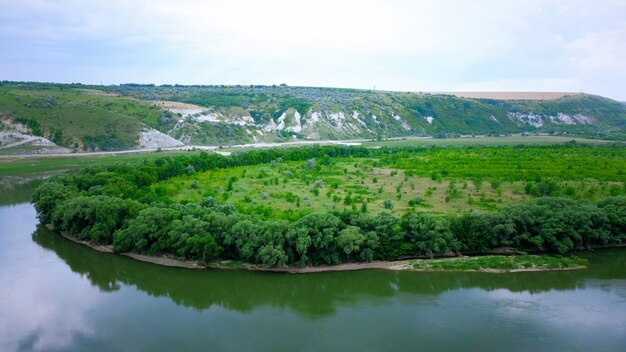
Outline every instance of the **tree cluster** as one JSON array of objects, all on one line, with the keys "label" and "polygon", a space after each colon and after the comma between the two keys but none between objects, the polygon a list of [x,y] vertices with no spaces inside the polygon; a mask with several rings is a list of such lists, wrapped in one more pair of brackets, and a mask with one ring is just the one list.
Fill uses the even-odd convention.
[{"label": "tree cluster", "polygon": [[[292,221],[266,218],[253,214],[241,214],[228,204],[221,204],[209,196],[199,203],[177,204],[157,191],[150,191],[150,186],[161,180],[211,169],[271,162],[279,157],[283,160],[323,160],[337,156],[369,156],[373,151],[363,148],[325,147],[254,151],[226,157],[204,153],[194,156],[167,157],[149,161],[138,167],[119,165],[83,169],[80,173],[59,175],[44,184],[35,192],[33,201],[42,223],[51,223],[55,229],[84,240],[113,245],[115,251],[167,255],[206,262],[218,259],[231,259],[271,266],[335,264],[354,261],[389,260],[406,257],[443,255],[453,252],[479,253],[502,247],[563,254],[575,250],[626,242],[626,197],[610,197],[597,202],[556,197],[541,197],[529,203],[485,213],[472,212],[460,215],[441,215],[411,210],[399,217],[387,212],[372,215],[362,211],[331,211],[311,213]],[[378,150],[377,153],[389,153],[393,150]]]}]

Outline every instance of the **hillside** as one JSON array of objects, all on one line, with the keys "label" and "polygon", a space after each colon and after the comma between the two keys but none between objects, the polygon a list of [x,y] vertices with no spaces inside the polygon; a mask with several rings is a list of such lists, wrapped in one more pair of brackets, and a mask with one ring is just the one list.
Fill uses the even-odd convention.
[{"label": "hillside", "polygon": [[[413,136],[444,136],[527,133],[552,133],[582,135],[597,138],[626,139],[626,106],[610,99],[581,93],[501,93],[507,99],[465,98],[451,94],[441,94],[282,86],[161,86],[129,84],[114,86],[89,86],[77,84],[55,84],[3,82],[0,86],[0,129],[5,137],[8,132],[18,132],[31,136],[38,136],[68,150],[92,151],[171,147],[186,145],[226,145],[262,142],[279,142],[295,140],[366,139]],[[3,137],[0,141],[0,148],[16,147],[15,141]],[[498,93],[474,93],[481,97],[498,97]],[[20,148],[28,147],[28,143],[22,142]],[[539,94],[550,99],[541,101]]]}]

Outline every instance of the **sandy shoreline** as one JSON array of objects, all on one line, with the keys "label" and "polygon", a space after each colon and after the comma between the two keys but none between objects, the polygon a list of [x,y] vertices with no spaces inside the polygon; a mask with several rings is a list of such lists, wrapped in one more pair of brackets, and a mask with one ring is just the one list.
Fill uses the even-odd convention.
[{"label": "sandy shoreline", "polygon": [[[49,224],[47,227],[70,241],[80,244],[101,252],[125,256],[140,261],[148,263],[170,267],[174,267],[190,269],[202,269],[241,270],[258,271],[297,274],[362,270],[373,269],[378,269],[396,271],[436,272],[450,272],[454,270],[423,269],[415,268],[410,262],[416,259],[412,259],[393,261],[377,261],[358,263],[346,263],[334,265],[326,265],[311,267],[288,267],[270,268],[259,265],[248,263],[238,263],[233,266],[231,261],[222,261],[205,264],[190,260],[181,260],[163,256],[148,255],[128,252],[118,254],[114,253],[112,245],[100,245],[78,239],[65,233],[54,231]],[[509,273],[520,272],[554,271],[584,269],[586,266],[575,266],[577,267],[559,268],[525,268],[508,270],[500,269],[462,270],[456,270],[458,272]],[[454,257],[446,259],[451,260],[457,260],[464,257]]]}]

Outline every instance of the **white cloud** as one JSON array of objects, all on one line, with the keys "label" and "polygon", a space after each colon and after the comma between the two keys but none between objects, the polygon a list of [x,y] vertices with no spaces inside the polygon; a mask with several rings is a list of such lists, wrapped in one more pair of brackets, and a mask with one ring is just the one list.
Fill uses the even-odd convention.
[{"label": "white cloud", "polygon": [[579,39],[575,40],[570,44],[570,48],[574,51],[573,61],[580,70],[596,70],[607,71],[615,73],[624,72],[624,68],[626,61],[626,20],[614,28],[604,31],[592,32]]},{"label": "white cloud", "polygon": [[[559,90],[599,91],[626,100],[626,90],[597,72],[597,67],[609,67],[623,77],[625,69],[618,62],[623,59],[624,37],[623,20],[626,16],[626,6],[623,2],[607,0],[590,3],[579,1],[390,1],[335,1],[323,0],[312,2],[276,0],[266,1],[222,0],[210,1],[158,1],[139,0],[96,2],[69,0],[59,1],[26,0],[0,6],[0,49],[11,54],[0,61],[1,78],[46,80],[64,73],[68,81],[99,82],[103,75],[113,83],[131,81],[185,83],[278,83],[336,86],[369,87],[374,84],[387,89],[420,90],[448,90],[468,85],[480,90],[497,88],[497,83],[506,82],[508,89],[518,90],[530,86],[544,86]],[[53,64],[56,73],[45,73],[42,67]]]}]

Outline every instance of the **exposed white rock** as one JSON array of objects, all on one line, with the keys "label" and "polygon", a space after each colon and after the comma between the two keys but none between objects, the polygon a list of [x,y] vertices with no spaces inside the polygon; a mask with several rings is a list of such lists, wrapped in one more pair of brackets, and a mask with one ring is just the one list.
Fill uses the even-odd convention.
[{"label": "exposed white rock", "polygon": [[349,121],[346,125],[356,132],[360,132],[359,126],[358,128],[354,123],[350,122]]},{"label": "exposed white rock", "polygon": [[566,114],[562,113],[558,113],[557,116],[548,116],[548,117],[552,123],[559,124],[572,125],[576,124],[576,123],[572,117]]},{"label": "exposed white rock", "polygon": [[533,112],[527,114],[523,113],[515,112],[509,112],[508,117],[513,120],[517,120],[525,124],[528,124],[537,128],[542,127],[544,123],[541,115],[539,115],[532,113]]},{"label": "exposed white rock", "polygon": [[367,128],[367,124],[362,120],[359,118],[360,114],[355,110],[354,112],[353,110],[352,118],[359,122],[364,128]]},{"label": "exposed white rock", "polygon": [[494,122],[501,123],[492,115],[490,115],[490,119],[494,121]]},{"label": "exposed white rock", "polygon": [[433,120],[433,117],[431,116],[425,116],[424,119],[430,124],[432,124]]},{"label": "exposed white rock", "polygon": [[20,145],[27,144],[42,146],[55,146],[54,143],[42,137],[38,137],[21,133],[22,132],[13,131],[11,132],[0,132],[0,147],[11,147]]},{"label": "exposed white rock", "polygon": [[315,112],[312,112],[311,117],[309,120],[307,120],[306,124],[311,126],[317,124],[315,123],[319,122],[321,115],[321,113],[317,111],[313,111]]},{"label": "exposed white rock", "polygon": [[280,122],[278,124],[275,128],[275,130],[279,131],[284,130],[285,126],[285,124],[284,119],[281,120],[279,119]]},{"label": "exposed white rock", "polygon": [[147,149],[168,148],[184,146],[184,143],[172,137],[157,130],[153,129],[144,129],[139,134],[139,149]]},{"label": "exposed white rock", "polygon": [[220,121],[217,114],[213,113],[203,113],[199,114],[196,114],[191,117],[197,122],[218,122]]},{"label": "exposed white rock", "polygon": [[277,127],[276,124],[273,119],[270,118],[270,120],[266,126],[265,125],[264,129],[269,132],[270,131],[274,131],[276,128]]},{"label": "exposed white rock", "polygon": [[2,113],[0,113],[0,130],[4,129],[6,131],[13,131],[22,133],[27,135],[32,133],[32,130],[27,126],[21,123],[13,121],[11,119],[3,117]]},{"label": "exposed white rock", "polygon": [[298,126],[301,126],[301,117],[300,113],[296,110],[294,113],[294,117],[295,121]]},{"label": "exposed white rock", "polygon": [[11,131],[7,132],[0,132],[0,149],[4,149],[6,153],[11,154],[10,148],[23,146],[38,147],[38,148],[19,149],[19,154],[60,154],[71,153],[70,149],[58,146],[51,141],[43,137],[34,136],[16,131]]},{"label": "exposed white rock", "polygon": [[[67,148],[58,146],[51,141],[43,137],[29,135],[16,131],[5,132],[0,132],[0,147],[3,151],[3,153],[10,154],[14,153],[19,154],[28,154],[32,155],[37,154],[66,154],[71,152],[71,150]],[[20,148],[21,146],[36,147],[38,148]],[[11,149],[15,147],[19,147],[16,149]]]},{"label": "exposed white rock", "polygon": [[293,115],[293,124],[286,128],[286,130],[298,133],[302,132],[303,128],[301,124],[301,116],[297,110],[296,110]]},{"label": "exposed white rock", "polygon": [[254,123],[254,119],[249,115],[236,115],[232,118],[231,119],[231,123],[234,124],[242,126],[249,125],[253,125]]},{"label": "exposed white rock", "polygon": [[572,117],[575,117],[573,118],[577,120],[582,124],[589,124],[593,123],[593,119],[590,117],[586,116],[582,114],[577,114]]},{"label": "exposed white rock", "polygon": [[343,131],[344,129],[344,124],[345,116],[343,112],[331,112],[327,113],[327,115],[332,127],[337,131]]},{"label": "exposed white rock", "polygon": [[277,121],[278,121],[279,124],[285,120],[287,116],[286,112],[283,112],[280,117],[279,117]]},{"label": "exposed white rock", "polygon": [[411,130],[411,129],[407,122],[400,117],[401,116],[394,114],[396,113],[392,113],[392,117],[395,118],[393,119],[401,123],[404,129],[408,131]]},{"label": "exposed white rock", "polygon": [[258,140],[256,136],[248,129],[245,129],[245,131],[248,135],[252,137],[252,138],[255,143],[259,141]]},{"label": "exposed white rock", "polygon": [[206,111],[202,109],[170,109],[171,112],[179,114],[184,118],[190,116],[200,114],[202,114]]},{"label": "exposed white rock", "polygon": [[564,113],[559,112],[556,116],[547,116],[552,123],[556,124],[575,125],[579,123],[582,124],[589,124],[593,122],[591,118],[581,114],[577,114],[572,116]]}]

